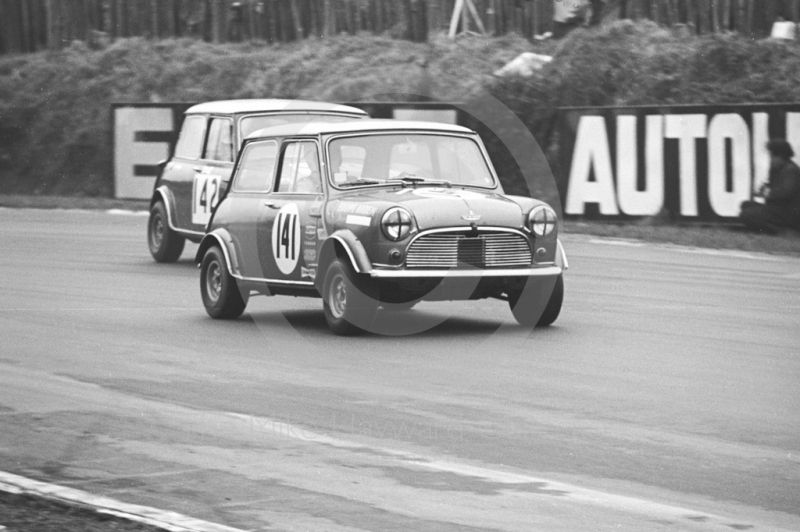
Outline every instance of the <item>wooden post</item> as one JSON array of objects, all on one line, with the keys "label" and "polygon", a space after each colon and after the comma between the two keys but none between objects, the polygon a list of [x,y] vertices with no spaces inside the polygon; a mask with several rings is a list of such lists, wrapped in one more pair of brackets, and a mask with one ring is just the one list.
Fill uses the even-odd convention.
[{"label": "wooden post", "polygon": [[299,40],[303,39],[304,35],[304,29],[302,23],[298,4],[298,0],[289,0],[290,13],[295,39]]},{"label": "wooden post", "polygon": [[159,8],[159,4],[158,0],[150,0],[149,6],[150,16],[150,24],[149,33],[151,38],[156,39],[160,36],[159,27],[159,21],[160,17]]},{"label": "wooden post", "polygon": [[322,10],[323,26],[323,37],[328,38],[332,36],[334,32],[333,25],[333,19],[332,0],[323,0]]},{"label": "wooden post", "polygon": [[17,10],[18,4],[6,1],[0,3],[0,45],[4,53],[18,53],[23,51],[22,40],[19,30],[20,27]]},{"label": "wooden post", "polygon": [[522,34],[526,39],[531,40],[533,36],[533,29],[532,2],[528,1],[522,3]]},{"label": "wooden post", "polygon": [[33,0],[29,6],[31,41],[33,46],[31,51],[41,50],[46,43],[46,18],[44,2],[43,0]]},{"label": "wooden post", "polygon": [[[31,52],[35,50],[35,45],[32,39],[32,30],[29,5],[28,2],[23,0],[19,3],[20,11],[19,15],[20,19],[20,50],[23,52]],[[5,18],[2,12],[0,12],[0,18]]]},{"label": "wooden post", "polygon": [[60,25],[59,0],[46,0],[47,35],[47,45],[49,49],[56,50],[60,48]]}]

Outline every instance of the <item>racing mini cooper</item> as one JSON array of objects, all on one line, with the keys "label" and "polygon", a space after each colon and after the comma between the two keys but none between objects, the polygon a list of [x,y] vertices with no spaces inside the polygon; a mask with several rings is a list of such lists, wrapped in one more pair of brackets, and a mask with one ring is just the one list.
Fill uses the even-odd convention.
[{"label": "racing mini cooper", "polygon": [[252,99],[209,102],[193,106],[186,111],[178,141],[171,160],[166,161],[154,186],[148,230],[148,243],[151,254],[157,262],[174,262],[181,256],[186,240],[199,242],[205,234],[205,229],[211,213],[229,182],[236,154],[244,138],[253,132],[264,128],[290,123],[349,121],[368,117],[364,111],[352,107],[321,102],[271,99]]},{"label": "racing mini cooper", "polygon": [[251,294],[322,297],[325,319],[334,334],[348,334],[369,329],[379,306],[397,310],[411,307],[420,300],[462,300],[494,297],[508,301],[515,319],[524,326],[548,325],[555,321],[562,306],[566,257],[557,235],[557,215],[549,205],[535,199],[505,195],[481,139],[475,132],[459,126],[391,120],[372,120],[335,123],[296,124],[264,129],[251,135],[243,144],[230,185],[213,214],[196,256],[203,304],[213,318],[236,318],[242,314]]}]

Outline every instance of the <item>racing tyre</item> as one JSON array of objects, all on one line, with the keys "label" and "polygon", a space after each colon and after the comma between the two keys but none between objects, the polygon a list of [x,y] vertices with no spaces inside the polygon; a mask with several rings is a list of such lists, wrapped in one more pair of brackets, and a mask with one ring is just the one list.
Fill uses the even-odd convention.
[{"label": "racing tyre", "polygon": [[222,250],[217,246],[213,246],[207,250],[204,256],[201,267],[200,286],[203,303],[207,312],[212,318],[221,319],[236,319],[245,311],[246,302],[239,290],[236,281],[228,271]]},{"label": "racing tyre", "polygon": [[171,263],[177,261],[183,251],[185,243],[185,238],[178,234],[169,227],[169,222],[165,204],[161,201],[157,201],[153,206],[151,210],[148,225],[148,242],[150,251],[154,259],[160,263]]},{"label": "racing tyre", "polygon": [[323,307],[326,321],[330,329],[337,335],[351,335],[360,333],[371,324],[375,317],[378,304],[375,298],[371,297],[365,293],[365,287],[355,283],[356,274],[347,262],[335,259],[328,268],[325,275],[323,287]]},{"label": "racing tyre", "polygon": [[[527,327],[541,327],[551,325],[559,316],[563,301],[564,291],[563,275],[559,275],[554,282],[537,280],[534,285],[517,293],[509,294],[509,305],[516,320],[521,325]],[[548,298],[546,305],[542,307],[544,298]]]}]

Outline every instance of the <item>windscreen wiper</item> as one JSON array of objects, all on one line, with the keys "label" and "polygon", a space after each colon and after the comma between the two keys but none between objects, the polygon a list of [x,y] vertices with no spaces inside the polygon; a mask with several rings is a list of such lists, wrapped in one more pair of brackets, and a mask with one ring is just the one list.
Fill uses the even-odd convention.
[{"label": "windscreen wiper", "polygon": [[402,175],[391,179],[388,181],[398,181],[404,184],[408,184],[415,188],[419,184],[445,185],[448,189],[452,187],[452,182],[445,180],[430,179],[410,174],[405,175],[401,174]]},{"label": "windscreen wiper", "polygon": [[384,180],[380,180],[368,178],[360,178],[353,181],[349,181],[342,183],[338,183],[338,187],[347,187],[359,185],[383,184],[387,182]]}]

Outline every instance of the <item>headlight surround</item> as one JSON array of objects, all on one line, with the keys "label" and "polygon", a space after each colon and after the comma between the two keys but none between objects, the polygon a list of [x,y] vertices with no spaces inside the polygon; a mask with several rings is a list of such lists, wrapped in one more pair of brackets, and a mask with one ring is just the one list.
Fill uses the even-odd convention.
[{"label": "headlight surround", "polygon": [[528,220],[530,229],[534,235],[541,237],[547,236],[553,232],[557,223],[557,216],[554,210],[548,206],[541,205],[536,207],[530,212]]},{"label": "headlight surround", "polygon": [[381,220],[381,228],[385,236],[392,241],[400,241],[406,238],[412,231],[414,227],[414,222],[410,212],[404,208],[400,207],[392,207],[385,212]]}]

